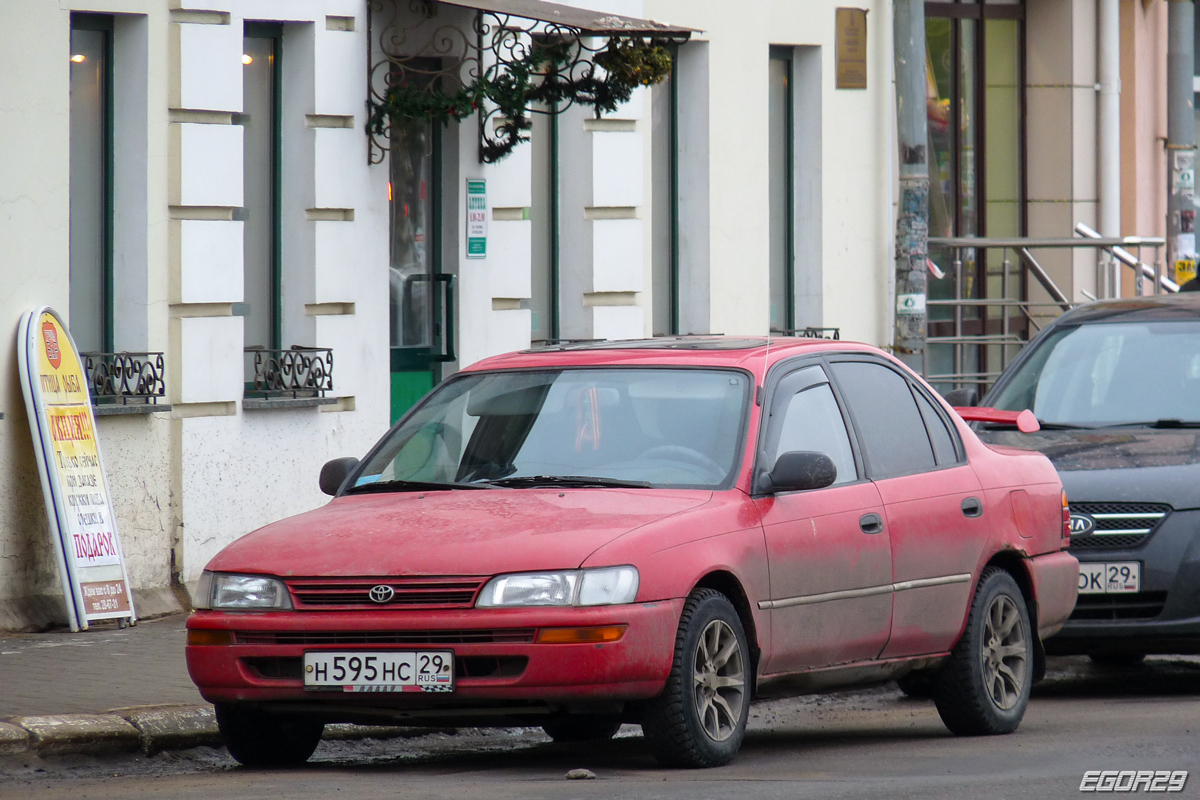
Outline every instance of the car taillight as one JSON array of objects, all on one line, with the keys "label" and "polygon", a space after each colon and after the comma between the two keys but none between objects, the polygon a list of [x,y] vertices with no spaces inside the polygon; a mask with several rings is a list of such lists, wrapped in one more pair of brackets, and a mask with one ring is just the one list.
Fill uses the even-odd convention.
[{"label": "car taillight", "polygon": [[1070,512],[1067,495],[1064,489],[1061,495],[1062,501],[1062,530],[1061,539],[1062,549],[1066,549],[1069,547],[1071,532]]}]

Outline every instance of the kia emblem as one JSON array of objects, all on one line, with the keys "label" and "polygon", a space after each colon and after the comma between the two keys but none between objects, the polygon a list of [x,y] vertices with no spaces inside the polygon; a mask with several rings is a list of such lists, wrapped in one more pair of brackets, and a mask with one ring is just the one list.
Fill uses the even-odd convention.
[{"label": "kia emblem", "polygon": [[385,585],[376,585],[369,590],[369,598],[372,602],[380,604],[388,603],[393,599],[395,592],[391,586]]},{"label": "kia emblem", "polygon": [[1075,512],[1070,515],[1070,534],[1073,536],[1085,535],[1091,533],[1095,527],[1095,521],[1093,517],[1087,514],[1079,512]]}]

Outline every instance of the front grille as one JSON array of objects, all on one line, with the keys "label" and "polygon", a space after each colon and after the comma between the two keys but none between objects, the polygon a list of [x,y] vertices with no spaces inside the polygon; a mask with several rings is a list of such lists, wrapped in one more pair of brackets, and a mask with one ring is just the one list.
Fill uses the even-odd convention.
[{"label": "front grille", "polygon": [[494,630],[401,631],[240,631],[235,634],[237,644],[258,645],[431,645],[496,643],[511,644],[533,643],[536,629],[496,629]]},{"label": "front grille", "polygon": [[[378,608],[382,606],[397,606],[419,608],[468,608],[474,604],[475,596],[488,577],[462,576],[439,576],[432,577],[291,578],[286,581],[297,608]],[[371,589],[381,586],[389,587],[395,593],[385,602],[372,601]]]},{"label": "front grille", "polygon": [[1087,514],[1095,520],[1095,527],[1091,533],[1071,537],[1070,548],[1075,550],[1088,549],[1119,549],[1136,547],[1143,543],[1154,530],[1173,509],[1168,505],[1152,503],[1070,503],[1070,512]]},{"label": "front grille", "polygon": [[1071,619],[1079,621],[1146,620],[1157,618],[1165,606],[1167,595],[1166,591],[1122,594],[1090,595],[1079,595]]}]

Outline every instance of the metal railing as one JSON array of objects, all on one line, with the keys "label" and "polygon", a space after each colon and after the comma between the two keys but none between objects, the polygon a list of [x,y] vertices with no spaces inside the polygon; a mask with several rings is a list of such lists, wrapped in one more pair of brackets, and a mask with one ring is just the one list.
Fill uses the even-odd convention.
[{"label": "metal railing", "polygon": [[259,348],[246,348],[246,356],[252,356],[253,377],[246,387],[245,396],[249,398],[305,398],[324,397],[326,392],[333,390],[333,358],[331,349],[297,346],[285,350],[275,350]]},{"label": "metal railing", "polygon": [[80,353],[94,406],[115,405],[158,405],[159,399],[165,397],[165,369],[164,354],[160,352],[122,352],[112,353],[88,352]]},{"label": "metal railing", "polygon": [[[1135,271],[1135,294],[1146,294],[1145,279],[1151,280],[1153,293],[1177,291],[1178,287],[1164,275],[1159,252],[1166,242],[1161,238],[1138,237],[1106,238],[1082,224],[1076,227],[1079,238],[983,237],[929,237],[931,256],[948,257],[949,270],[942,270],[931,260],[931,273],[952,278],[953,296],[927,299],[927,335],[923,359],[923,376],[940,389],[975,387],[981,397],[1023,346],[1043,327],[1076,304],[1071,295],[1056,284],[1034,251],[1090,249],[1096,251],[1096,283],[1102,297],[1120,297],[1122,286],[1113,261]],[[1039,286],[1045,296],[1031,301],[1033,286]],[[1142,256],[1145,250],[1153,251],[1153,266],[1146,263]],[[1079,294],[1090,300],[1098,299],[1082,289]],[[981,275],[984,287],[976,285]]]}]

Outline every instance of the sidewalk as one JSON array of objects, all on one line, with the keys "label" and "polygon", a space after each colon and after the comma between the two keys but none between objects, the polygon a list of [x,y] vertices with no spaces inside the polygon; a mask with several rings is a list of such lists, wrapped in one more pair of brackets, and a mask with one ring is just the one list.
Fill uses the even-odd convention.
[{"label": "sidewalk", "polygon": [[[217,747],[221,744],[212,707],[204,701],[188,675],[184,654],[186,614],[178,614],[120,629],[104,625],[85,632],[0,633],[0,757],[33,751],[40,755],[129,752],[140,750],[149,755],[165,750],[205,745]],[[337,724],[326,726],[324,739],[387,739],[417,735],[415,729],[393,726],[358,726]],[[453,729],[437,729],[448,734]]]},{"label": "sidewalk", "polygon": [[124,629],[106,626],[79,633],[65,631],[25,634],[0,634],[0,719],[16,716],[77,713],[94,714],[125,706],[205,703],[187,673],[184,655],[186,615],[180,614],[136,624]]}]

